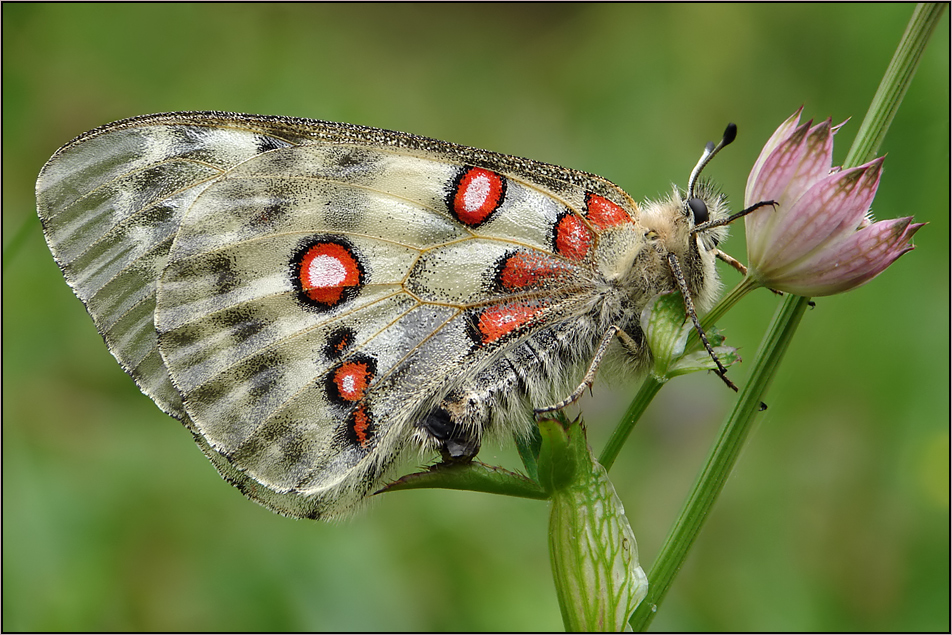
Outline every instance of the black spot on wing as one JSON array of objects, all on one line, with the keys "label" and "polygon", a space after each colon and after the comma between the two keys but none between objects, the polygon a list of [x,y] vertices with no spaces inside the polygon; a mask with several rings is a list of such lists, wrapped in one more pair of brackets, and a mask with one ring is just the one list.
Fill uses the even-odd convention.
[{"label": "black spot on wing", "polygon": [[261,135],[257,135],[255,138],[256,149],[258,153],[262,153],[281,148],[287,147],[291,144],[269,136]]},{"label": "black spot on wing", "polygon": [[285,363],[281,355],[273,351],[269,351],[251,358],[247,363],[242,365],[240,381],[246,382],[249,387],[249,394],[256,399],[260,399],[278,389],[278,384],[283,378],[282,368]]},{"label": "black spot on wing", "polygon": [[351,452],[355,452],[357,457],[362,457],[371,451],[376,441],[377,427],[368,404],[365,399],[351,409],[334,433],[334,445],[340,450]]},{"label": "black spot on wing", "polygon": [[179,328],[162,333],[161,337],[163,345],[167,347],[171,350],[184,350],[193,347],[204,335],[194,329],[184,328]]},{"label": "black spot on wing", "polygon": [[355,332],[350,327],[342,327],[329,334],[323,353],[328,360],[335,360],[340,359],[347,350],[354,344],[356,336]]},{"label": "black spot on wing", "polygon": [[275,198],[270,202],[254,212],[248,219],[248,225],[255,230],[267,230],[272,229],[287,217],[289,213],[289,205],[287,200],[283,198]]},{"label": "black spot on wing", "polygon": [[255,317],[254,312],[245,307],[232,307],[220,313],[216,318],[216,324],[224,330],[229,331],[235,341],[240,343],[253,337],[261,332],[266,328],[267,324],[264,320]]},{"label": "black spot on wing", "polygon": [[181,220],[178,207],[170,202],[166,199],[150,206],[138,215],[136,223],[138,227],[147,227],[155,229],[160,229],[171,230],[177,228]]},{"label": "black spot on wing", "polygon": [[236,268],[234,260],[228,256],[223,254],[214,254],[208,256],[203,266],[213,273],[215,279],[213,285],[217,294],[226,294],[240,287],[242,282],[242,277],[240,273]]},{"label": "black spot on wing", "polygon": [[356,166],[363,164],[368,163],[367,153],[357,149],[348,148],[342,150],[335,158],[338,165],[345,168]]},{"label": "black spot on wing", "polygon": [[240,447],[232,456],[230,460],[237,465],[253,463],[262,455],[266,454],[269,458],[268,468],[270,472],[289,476],[292,483],[304,477],[310,468],[313,442],[309,440],[306,434],[308,427],[299,420],[289,417],[273,417]]}]

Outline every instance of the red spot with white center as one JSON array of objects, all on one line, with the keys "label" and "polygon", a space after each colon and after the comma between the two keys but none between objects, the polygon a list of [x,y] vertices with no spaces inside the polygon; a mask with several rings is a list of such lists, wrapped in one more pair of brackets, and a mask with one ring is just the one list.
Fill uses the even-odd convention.
[{"label": "red spot with white center", "polygon": [[604,229],[632,222],[631,218],[620,206],[601,196],[591,193],[587,193],[586,198],[586,208],[585,215],[588,221],[597,229]]},{"label": "red spot with white center", "polygon": [[296,285],[300,290],[303,298],[315,306],[330,308],[352,297],[363,283],[363,270],[351,247],[335,241],[319,241],[308,246],[295,258],[296,268]]},{"label": "red spot with white center", "polygon": [[331,372],[331,397],[334,401],[343,402],[355,402],[361,400],[365,395],[375,372],[375,365],[371,359],[356,359],[345,362]]},{"label": "red spot with white center", "polygon": [[477,324],[480,341],[485,344],[495,341],[524,325],[535,317],[538,313],[544,309],[544,304],[537,301],[520,301],[489,307],[480,312]]},{"label": "red spot with white center", "polygon": [[548,282],[562,278],[569,274],[569,270],[565,263],[556,259],[541,254],[529,252],[518,252],[505,258],[500,265],[496,279],[501,287],[506,290],[518,290],[533,287],[539,287],[544,285]]},{"label": "red spot with white center", "polygon": [[504,199],[505,191],[505,179],[497,173],[479,167],[471,167],[463,170],[456,181],[450,197],[450,208],[457,219],[463,224],[475,227],[486,221],[499,207]]},{"label": "red spot with white center", "polygon": [[554,240],[556,252],[571,260],[580,261],[585,259],[593,241],[593,235],[581,219],[573,214],[569,213],[560,218],[556,223]]}]

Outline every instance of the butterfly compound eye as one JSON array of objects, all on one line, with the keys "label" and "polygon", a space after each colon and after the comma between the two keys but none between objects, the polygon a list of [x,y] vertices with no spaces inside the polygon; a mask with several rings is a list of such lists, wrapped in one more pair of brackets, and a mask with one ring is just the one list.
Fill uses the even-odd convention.
[{"label": "butterfly compound eye", "polygon": [[709,211],[704,201],[699,198],[690,198],[687,202],[687,204],[693,214],[695,227],[696,226],[709,220]]}]

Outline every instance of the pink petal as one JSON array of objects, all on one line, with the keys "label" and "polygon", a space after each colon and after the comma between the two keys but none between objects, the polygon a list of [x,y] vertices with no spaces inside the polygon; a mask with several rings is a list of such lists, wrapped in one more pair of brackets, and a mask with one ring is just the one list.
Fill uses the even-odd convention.
[{"label": "pink petal", "polygon": [[[744,202],[748,206],[763,200],[774,200],[779,203],[777,213],[773,214],[762,213],[748,216],[745,222],[749,242],[754,251],[769,248],[786,230],[783,221],[792,211],[792,207],[815,183],[829,174],[832,159],[833,137],[830,127],[830,119],[812,128],[807,124],[797,129],[789,139],[776,149],[768,159],[761,173],[760,183],[755,183],[749,192],[757,198]],[[752,262],[763,262],[774,259],[772,254],[754,253],[749,249],[749,256]]]},{"label": "pink petal", "polygon": [[[804,147],[802,143],[811,126],[809,122],[796,128],[767,157],[756,179],[751,176],[748,181],[745,197],[745,208],[764,200],[774,200],[779,202],[787,179],[795,172],[795,167],[801,160]],[[768,258],[767,250],[775,233],[775,226],[780,218],[779,211],[766,208],[744,218],[748,245],[748,261],[755,266]]]},{"label": "pink petal", "polygon": [[792,204],[810,189],[816,182],[830,174],[832,162],[833,142],[833,136],[831,128],[831,119],[827,120],[810,129],[804,144],[805,148],[805,155],[787,184],[784,198]]},{"label": "pink petal", "polygon": [[851,235],[830,248],[803,262],[786,272],[779,278],[770,282],[778,288],[798,295],[811,296],[833,295],[859,286],[874,278],[902,255],[915,247],[908,242],[924,223],[912,223],[912,217],[881,221]]},{"label": "pink petal", "polygon": [[765,261],[773,271],[788,267],[800,259],[808,256],[815,250],[825,249],[842,238],[851,236],[860,225],[867,213],[877,190],[881,174],[882,157],[864,165],[829,175],[817,183],[790,208],[783,211],[782,218],[775,223],[774,234]]},{"label": "pink petal", "polygon": [[776,200],[782,205],[790,205],[817,180],[829,174],[832,162],[833,137],[829,119],[815,126],[810,127],[810,121],[794,131],[787,140],[776,148],[767,159],[755,182],[748,182],[748,192],[751,196],[744,201],[748,206],[764,200]]},{"label": "pink petal", "polygon": [[809,132],[812,121],[798,127],[771,152],[754,180],[749,179],[745,194],[745,205],[751,205],[763,200],[779,200],[788,182],[796,172],[805,152],[804,141]]},{"label": "pink petal", "polygon": [[[802,106],[778,127],[766,143],[754,165],[748,179],[747,186],[747,194],[749,194],[752,186],[758,179],[762,168],[767,159],[773,151],[778,146],[791,135],[798,125],[803,106]],[[745,199],[747,201],[752,200],[750,196],[746,194]]]}]

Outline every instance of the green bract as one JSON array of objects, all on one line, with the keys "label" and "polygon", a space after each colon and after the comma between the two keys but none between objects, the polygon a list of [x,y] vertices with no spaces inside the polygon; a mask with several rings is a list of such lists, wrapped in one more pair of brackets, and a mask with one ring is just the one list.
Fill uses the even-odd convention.
[{"label": "green bract", "polygon": [[539,462],[539,472],[543,485],[550,493],[552,504],[549,528],[550,554],[559,602],[566,629],[570,631],[619,631],[624,629],[631,614],[647,592],[647,578],[639,563],[637,545],[623,507],[603,467],[595,461],[588,446],[582,426],[577,421],[565,429],[558,421],[546,420],[539,423],[543,441]]}]

